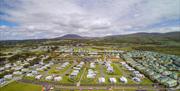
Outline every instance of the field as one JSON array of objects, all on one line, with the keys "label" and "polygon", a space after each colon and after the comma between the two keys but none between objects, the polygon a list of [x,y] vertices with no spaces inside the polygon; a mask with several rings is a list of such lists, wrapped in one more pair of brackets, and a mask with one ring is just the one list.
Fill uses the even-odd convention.
[{"label": "field", "polygon": [[1,91],[41,91],[42,89],[42,87],[38,85],[29,84],[25,83],[17,82],[13,82],[1,88]]}]

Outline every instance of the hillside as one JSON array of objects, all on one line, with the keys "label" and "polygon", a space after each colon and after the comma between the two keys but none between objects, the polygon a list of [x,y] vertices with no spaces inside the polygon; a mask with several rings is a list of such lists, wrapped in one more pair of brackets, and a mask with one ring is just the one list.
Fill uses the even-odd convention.
[{"label": "hillside", "polygon": [[170,32],[168,33],[137,33],[125,35],[118,35],[103,37],[100,41],[113,42],[120,43],[122,42],[125,43],[123,42],[128,43],[133,43],[148,44],[153,44],[165,42],[169,41],[180,42],[180,32]]}]

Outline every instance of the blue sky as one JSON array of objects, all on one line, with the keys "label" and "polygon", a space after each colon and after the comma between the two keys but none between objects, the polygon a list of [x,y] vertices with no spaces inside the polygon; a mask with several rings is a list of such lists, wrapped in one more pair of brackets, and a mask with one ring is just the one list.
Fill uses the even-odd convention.
[{"label": "blue sky", "polygon": [[17,24],[13,22],[2,20],[0,20],[0,25],[3,26],[13,27],[17,26]]},{"label": "blue sky", "polygon": [[0,7],[0,40],[23,39],[51,38],[60,36],[71,33],[80,35],[85,36],[102,36],[122,34],[126,34],[140,32],[160,32],[160,33],[176,31],[180,31],[180,0],[1,0]]}]

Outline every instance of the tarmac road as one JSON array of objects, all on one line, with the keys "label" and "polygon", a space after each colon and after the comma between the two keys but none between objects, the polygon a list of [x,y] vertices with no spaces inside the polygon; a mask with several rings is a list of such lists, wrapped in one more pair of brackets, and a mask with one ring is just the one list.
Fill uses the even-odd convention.
[{"label": "tarmac road", "polygon": [[112,88],[116,90],[128,89],[132,89],[136,90],[139,89],[143,90],[141,89],[146,90],[151,90],[158,91],[156,90],[161,90],[165,91],[163,90],[167,89],[161,86],[158,86],[158,88],[152,87],[152,85],[142,85],[134,84],[118,85],[112,85],[114,84],[106,85],[93,85],[81,86],[83,85],[79,86],[74,85],[76,84],[72,85],[68,84],[63,84],[52,82],[43,82],[35,80],[32,81],[32,80],[23,79],[18,81],[26,83],[36,84],[44,86],[46,84],[47,86],[47,84],[53,87],[58,90],[59,89],[70,89],[68,90],[73,89],[78,89],[76,90],[81,89],[88,89],[86,90],[91,89],[98,89],[96,90],[100,89],[105,90],[109,88]]}]

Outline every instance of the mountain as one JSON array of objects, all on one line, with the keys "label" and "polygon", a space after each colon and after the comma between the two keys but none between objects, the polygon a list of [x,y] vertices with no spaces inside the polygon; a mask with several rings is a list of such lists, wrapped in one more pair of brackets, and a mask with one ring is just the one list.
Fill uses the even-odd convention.
[{"label": "mountain", "polygon": [[143,43],[141,44],[148,43],[152,44],[155,43],[159,43],[165,41],[171,41],[180,42],[180,32],[170,32],[166,33],[138,33],[123,35],[118,35],[108,36],[101,38],[100,42],[101,41],[112,42],[120,43],[122,42],[131,43]]},{"label": "mountain", "polygon": [[50,39],[33,39],[26,41],[28,40],[5,40],[0,42],[1,43],[13,43],[14,45],[14,42],[35,41],[48,41],[56,39],[54,40],[73,39],[82,39],[80,40],[89,39],[85,41],[89,41],[99,42],[110,43],[130,43],[147,44],[158,44],[164,42],[176,42],[180,43],[180,31],[178,31],[176,32],[160,33],[146,33],[142,32],[140,33],[136,33],[124,35],[116,35],[101,37],[86,37],[75,34],[67,34],[63,36]]},{"label": "mountain", "polygon": [[84,37],[74,34],[68,34],[64,35],[60,37],[54,38],[57,39],[83,39]]}]

